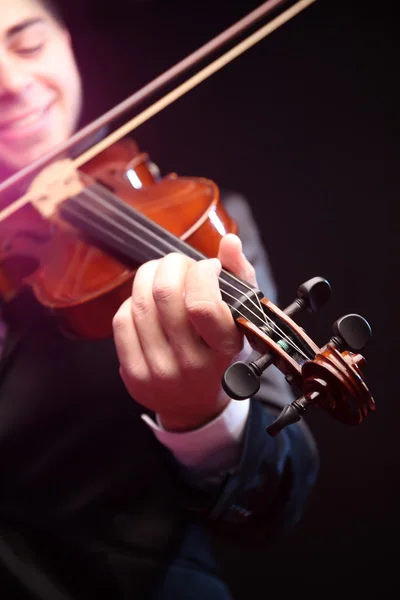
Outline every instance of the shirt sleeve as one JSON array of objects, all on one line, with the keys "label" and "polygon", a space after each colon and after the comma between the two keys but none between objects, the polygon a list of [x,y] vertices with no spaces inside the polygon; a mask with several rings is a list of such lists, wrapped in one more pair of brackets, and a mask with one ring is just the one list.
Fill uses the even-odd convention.
[{"label": "shirt sleeve", "polygon": [[207,474],[217,473],[235,468],[239,463],[242,451],[243,440],[249,412],[249,400],[239,401],[231,400],[222,413],[215,419],[201,428],[185,432],[172,432],[164,429],[159,419],[155,422],[149,416],[144,414],[142,418],[151,429],[158,440],[171,451],[175,458],[184,466],[196,472]]}]

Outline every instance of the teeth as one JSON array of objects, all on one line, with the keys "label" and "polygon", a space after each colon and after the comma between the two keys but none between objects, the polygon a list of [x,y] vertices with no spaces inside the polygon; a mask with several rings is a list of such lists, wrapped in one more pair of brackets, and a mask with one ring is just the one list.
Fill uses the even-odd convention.
[{"label": "teeth", "polygon": [[33,124],[41,118],[44,113],[46,109],[41,110],[36,112],[29,115],[24,118],[17,120],[7,124],[0,127],[0,129],[11,130],[22,128],[29,125]]}]

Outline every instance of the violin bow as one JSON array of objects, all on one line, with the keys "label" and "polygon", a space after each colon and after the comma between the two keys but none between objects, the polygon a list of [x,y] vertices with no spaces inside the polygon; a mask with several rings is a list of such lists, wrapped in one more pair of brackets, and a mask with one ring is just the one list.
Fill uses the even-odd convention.
[{"label": "violin bow", "polygon": [[[285,4],[289,0],[268,0],[246,16],[153,80],[142,88],[100,117],[77,132],[67,140],[0,184],[0,196],[14,186],[29,178],[69,150],[145,100],[208,56],[241,34],[257,22]],[[266,37],[315,2],[317,0],[300,0],[294,4],[181,84],[116,130],[71,161],[71,167],[78,168],[148,120]],[[31,201],[28,193],[0,210],[0,222]]]}]

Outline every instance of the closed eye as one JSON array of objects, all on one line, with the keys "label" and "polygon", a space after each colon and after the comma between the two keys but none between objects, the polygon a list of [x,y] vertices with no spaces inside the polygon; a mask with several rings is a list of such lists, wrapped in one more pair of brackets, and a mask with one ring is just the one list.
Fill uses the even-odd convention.
[{"label": "closed eye", "polygon": [[44,45],[44,43],[40,43],[40,44],[34,46],[23,48],[19,48],[15,51],[20,55],[27,56],[33,56],[37,54],[43,49]]}]

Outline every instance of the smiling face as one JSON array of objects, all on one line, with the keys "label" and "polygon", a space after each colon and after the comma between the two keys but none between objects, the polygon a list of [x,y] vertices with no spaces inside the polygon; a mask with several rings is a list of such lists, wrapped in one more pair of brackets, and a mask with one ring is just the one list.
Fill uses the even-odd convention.
[{"label": "smiling face", "polygon": [[80,114],[82,95],[80,76],[74,58],[68,32],[41,4],[39,0],[0,0],[0,163],[1,167],[0,180],[7,174],[17,171],[50,150],[56,145],[67,139],[74,131]]}]

